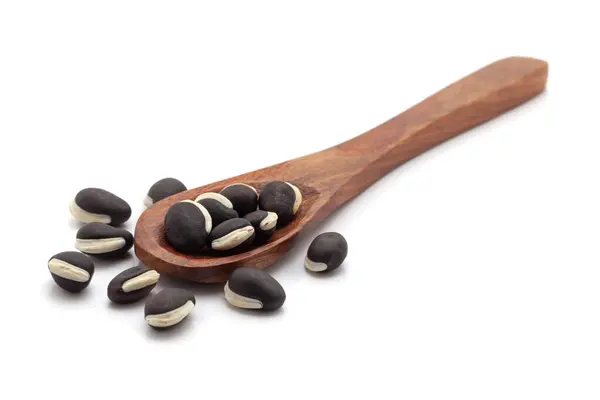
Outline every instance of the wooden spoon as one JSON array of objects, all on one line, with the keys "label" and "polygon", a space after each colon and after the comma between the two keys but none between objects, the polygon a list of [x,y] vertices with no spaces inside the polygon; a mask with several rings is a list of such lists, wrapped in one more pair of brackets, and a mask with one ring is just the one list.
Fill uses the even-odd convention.
[{"label": "wooden spoon", "polygon": [[[303,228],[320,222],[340,206],[356,196],[395,167],[435,146],[532,98],[544,90],[549,66],[545,61],[521,57],[512,57],[497,61],[461,79],[379,126],[348,141],[322,151],[180,193],[159,201],[144,212],[138,220],[135,230],[135,252],[140,261],[148,266],[168,275],[199,282],[224,282],[232,270],[240,266],[263,268],[270,266],[290,249],[293,239]],[[171,205],[185,199],[194,199],[201,193],[210,191],[217,192],[229,184],[239,182],[250,184],[258,189],[271,180],[288,181],[298,186],[303,195],[303,202],[294,220],[289,225],[277,230],[268,243],[240,254],[218,257],[205,255],[193,256],[177,252],[166,242],[163,232],[163,222],[166,212]]]}]

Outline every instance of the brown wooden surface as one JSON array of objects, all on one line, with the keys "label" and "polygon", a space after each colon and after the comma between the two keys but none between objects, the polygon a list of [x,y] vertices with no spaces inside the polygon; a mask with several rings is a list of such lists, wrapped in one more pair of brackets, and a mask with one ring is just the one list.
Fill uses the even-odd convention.
[{"label": "brown wooden surface", "polygon": [[[163,273],[185,279],[201,282],[223,282],[234,268],[241,266],[266,268],[287,252],[296,234],[309,224],[319,223],[338,207],[359,194],[392,169],[429,149],[530,99],[544,90],[548,71],[547,63],[536,59],[520,57],[511,57],[491,64],[465,77],[373,129],[348,141],[325,150],[174,195],[159,202],[144,212],[136,223],[134,252],[144,264]],[[163,221],[166,211],[173,203],[186,199],[193,199],[202,192],[217,191],[230,183],[243,182],[259,188],[271,180],[282,180],[295,183],[303,193],[304,200],[294,222],[276,232],[268,243],[244,253],[226,257],[192,256],[176,252],[165,240],[163,232]]]}]

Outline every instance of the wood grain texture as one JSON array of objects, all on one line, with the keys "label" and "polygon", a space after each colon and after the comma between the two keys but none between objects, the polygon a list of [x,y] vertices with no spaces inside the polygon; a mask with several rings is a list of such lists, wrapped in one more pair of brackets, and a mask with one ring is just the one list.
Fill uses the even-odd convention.
[{"label": "wood grain texture", "polygon": [[[287,252],[293,244],[293,239],[304,227],[320,222],[336,209],[359,194],[394,168],[445,141],[509,110],[532,98],[543,91],[547,82],[548,66],[545,61],[523,57],[510,57],[493,63],[450,85],[393,118],[371,130],[348,141],[319,152],[176,194],[158,202],[141,215],[135,228],[135,253],[144,264],[166,274],[198,282],[224,282],[232,270],[240,266],[266,268]],[[283,180],[295,183],[303,193],[304,201],[294,221],[282,229],[278,229],[268,243],[240,254],[223,257],[186,255],[177,252],[166,242],[163,232],[164,215],[171,205],[181,200],[192,199],[203,192],[220,190],[230,183],[241,182],[252,185],[259,189],[271,180]]]}]

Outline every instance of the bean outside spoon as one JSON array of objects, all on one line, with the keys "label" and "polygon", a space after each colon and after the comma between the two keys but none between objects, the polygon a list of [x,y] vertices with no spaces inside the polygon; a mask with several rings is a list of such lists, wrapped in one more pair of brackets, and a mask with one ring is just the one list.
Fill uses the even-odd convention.
[{"label": "bean outside spoon", "polygon": [[[242,266],[265,268],[273,264],[291,248],[294,238],[302,229],[321,222],[336,209],[359,194],[380,178],[396,167],[437,145],[469,129],[493,118],[519,105],[541,93],[546,86],[548,65],[545,61],[524,57],[510,57],[492,63],[453,83],[407,110],[369,131],[343,143],[318,152],[173,195],[158,202],[144,212],[136,222],[134,247],[136,255],[145,265],[165,274],[196,282],[224,282],[235,268]],[[163,221],[168,208],[174,203],[188,199],[192,200],[204,192],[218,192],[230,183],[245,183],[260,189],[271,180],[289,181],[302,191],[303,202],[294,220],[286,226],[277,230],[267,243],[243,253],[219,257],[208,255],[188,255],[177,252],[166,241],[163,232]]]}]

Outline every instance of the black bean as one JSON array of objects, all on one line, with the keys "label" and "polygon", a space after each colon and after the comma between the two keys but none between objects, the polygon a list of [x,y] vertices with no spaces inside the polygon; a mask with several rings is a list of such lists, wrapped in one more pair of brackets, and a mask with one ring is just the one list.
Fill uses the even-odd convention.
[{"label": "black bean", "polygon": [[100,222],[116,226],[120,225],[129,219],[132,211],[128,203],[119,197],[103,189],[95,188],[86,188],[77,193],[70,206],[70,210],[73,216],[80,221],[85,223],[92,222]]},{"label": "black bean", "polygon": [[348,252],[348,246],[347,242],[343,236],[336,232],[327,232],[319,235],[312,241],[308,249],[304,264],[307,269],[314,272],[318,272],[331,271],[337,268],[342,264],[346,257]]},{"label": "black bean", "polygon": [[174,178],[164,178],[154,183],[150,188],[145,199],[144,200],[144,204],[148,207],[161,200],[172,195],[182,192],[187,190],[186,186],[180,181]]},{"label": "black bean", "polygon": [[184,200],[184,201],[173,204],[166,213],[164,223],[165,238],[170,245],[178,251],[191,254],[200,252],[207,243],[208,235],[212,228],[212,220],[207,210],[200,204],[190,200]]},{"label": "black bean", "polygon": [[245,219],[239,218],[235,218],[226,221],[216,227],[211,231],[210,238],[210,245],[213,250],[221,251],[225,251],[244,249],[253,242],[255,236],[255,232],[250,222]]},{"label": "black bean", "polygon": [[52,277],[58,286],[70,292],[76,293],[81,291],[87,287],[91,281],[95,270],[93,261],[87,256],[79,252],[71,251],[67,251],[56,254],[48,260],[48,267]]},{"label": "black bean", "polygon": [[145,305],[144,314],[146,322],[151,326],[158,329],[168,328],[179,323],[191,313],[196,303],[194,295],[190,292],[184,289],[166,288],[155,295],[149,298]]},{"label": "black bean", "polygon": [[256,234],[255,243],[264,243],[271,237],[274,232],[276,228],[278,217],[276,213],[262,210],[258,210],[248,214],[244,216],[244,219],[248,220],[254,228]]},{"label": "black bean", "polygon": [[272,181],[264,186],[260,193],[259,200],[259,209],[273,212],[278,215],[278,226],[286,226],[293,219],[299,208],[302,201],[302,197],[301,193],[297,187],[289,183],[281,181]]},{"label": "black bean", "polygon": [[133,245],[134,239],[132,234],[125,229],[115,227],[99,222],[91,222],[81,227],[78,231],[76,237],[76,248],[83,253],[90,255],[103,256],[118,256],[127,253]]},{"label": "black bean", "polygon": [[213,225],[216,226],[227,220],[234,218],[238,218],[238,214],[233,208],[229,208],[224,205],[219,201],[212,198],[205,198],[197,201],[207,209],[211,216]]},{"label": "black bean", "polygon": [[220,193],[231,201],[233,208],[237,211],[239,215],[245,215],[257,210],[258,202],[258,194],[255,188],[249,185],[241,183],[237,183],[225,187]]},{"label": "black bean", "polygon": [[201,200],[206,199],[213,199],[222,203],[222,204],[228,208],[232,209],[233,207],[231,201],[224,196],[219,193],[211,192],[205,192],[196,197],[195,201],[198,202]]},{"label": "black bean", "polygon": [[265,271],[260,269],[247,267],[239,267],[231,273],[228,281],[225,286],[225,296],[228,302],[235,307],[251,309],[274,310],[280,308],[284,303],[286,299],[285,291],[278,281]]},{"label": "black bean", "polygon": [[110,300],[116,303],[123,304],[136,302],[146,297],[156,285],[160,277],[159,273],[142,265],[138,265],[122,272],[115,276],[110,282],[107,288],[107,295]]}]

